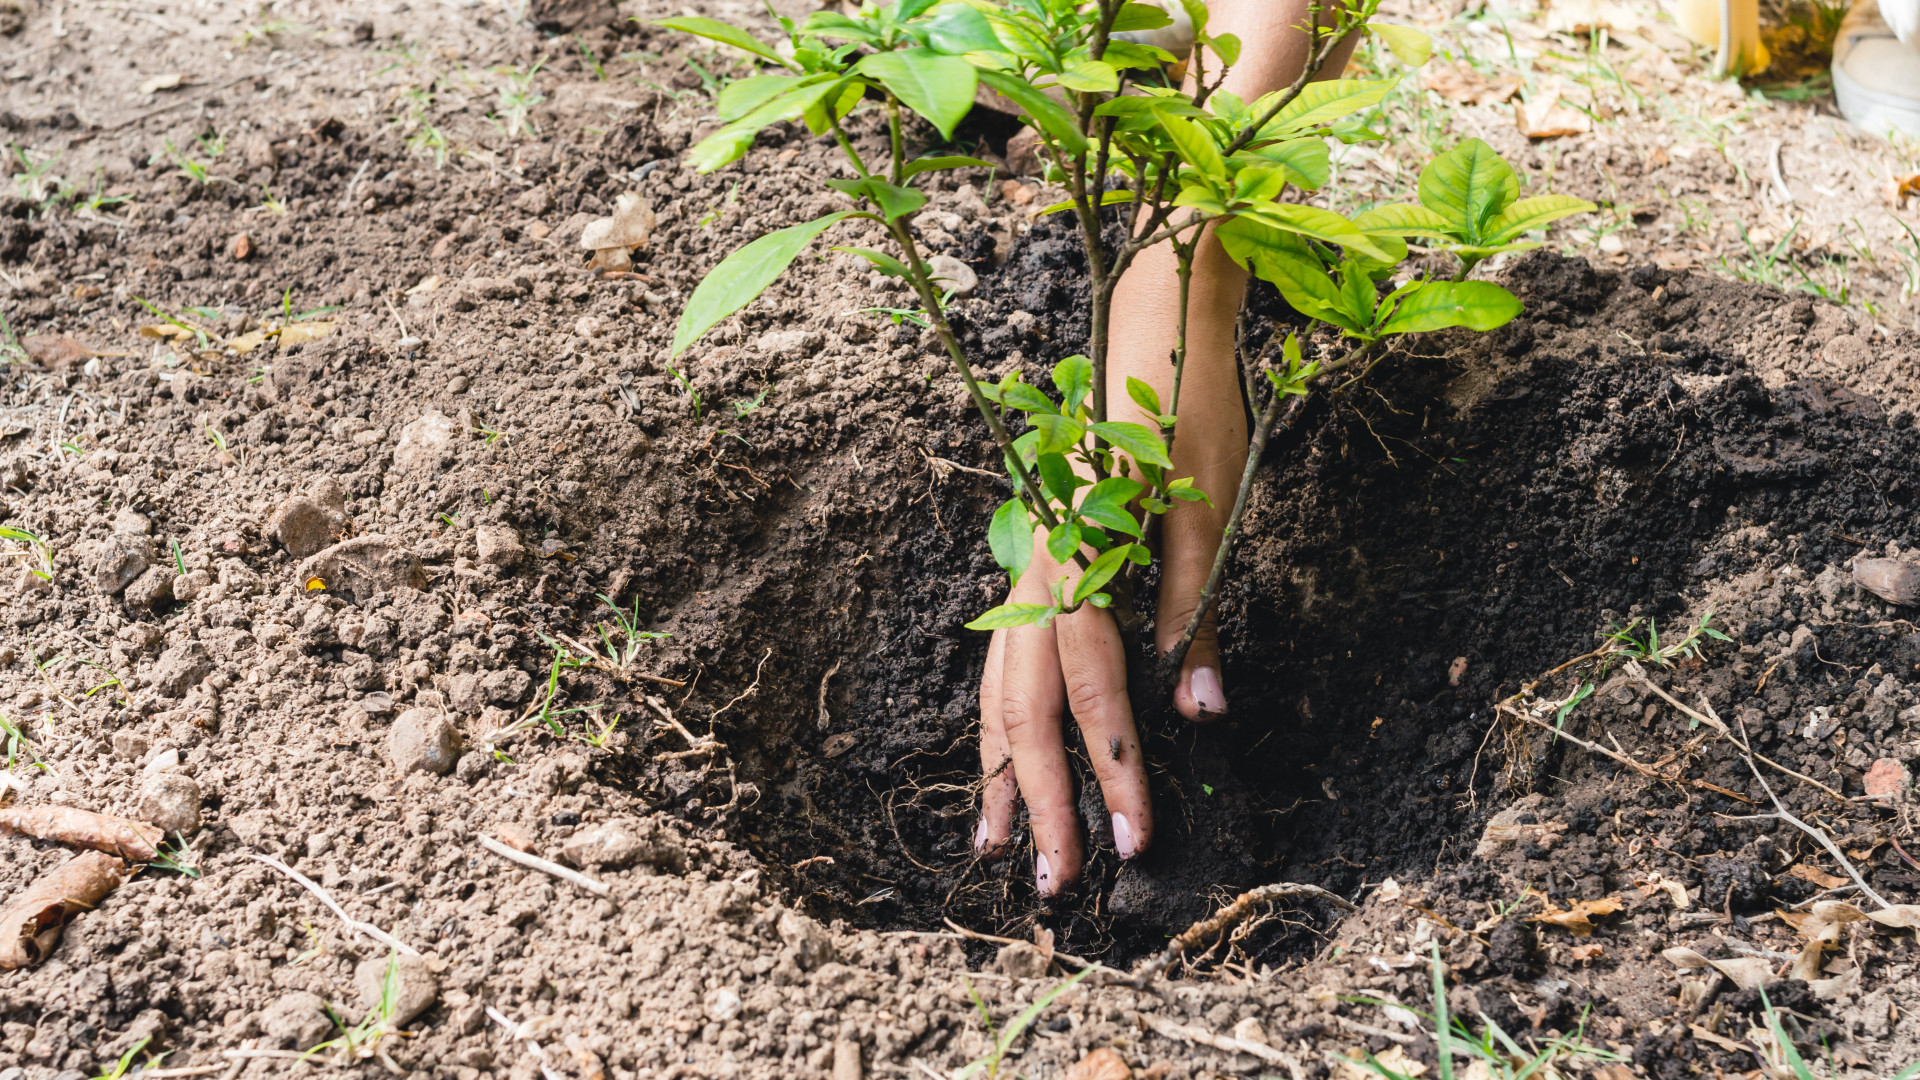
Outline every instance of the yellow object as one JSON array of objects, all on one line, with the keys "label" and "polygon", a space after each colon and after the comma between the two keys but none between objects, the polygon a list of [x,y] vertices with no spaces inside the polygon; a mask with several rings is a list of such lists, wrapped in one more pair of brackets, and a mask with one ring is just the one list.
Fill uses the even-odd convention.
[{"label": "yellow object", "polygon": [[305,584],[306,591],[320,591],[325,589],[326,585],[323,579],[317,576],[309,578]]},{"label": "yellow object", "polygon": [[[1772,59],[1760,36],[1758,0],[1674,0],[1674,16],[1680,32],[1697,43],[1717,50],[1715,70],[1718,75],[1741,75],[1758,73],[1768,67]],[[1730,33],[1722,39],[1722,11],[1729,11]]]}]

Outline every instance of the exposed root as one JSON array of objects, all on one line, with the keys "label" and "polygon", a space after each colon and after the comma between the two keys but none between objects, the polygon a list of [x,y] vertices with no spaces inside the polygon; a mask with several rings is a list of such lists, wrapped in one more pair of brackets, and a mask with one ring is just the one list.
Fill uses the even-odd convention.
[{"label": "exposed root", "polygon": [[1229,929],[1250,915],[1258,904],[1269,901],[1302,897],[1318,898],[1341,910],[1350,912],[1358,909],[1351,902],[1316,885],[1291,883],[1277,883],[1256,888],[1241,895],[1207,919],[1197,922],[1175,938],[1162,952],[1137,966],[1130,977],[1137,982],[1149,979],[1160,973],[1189,949],[1211,936]]}]

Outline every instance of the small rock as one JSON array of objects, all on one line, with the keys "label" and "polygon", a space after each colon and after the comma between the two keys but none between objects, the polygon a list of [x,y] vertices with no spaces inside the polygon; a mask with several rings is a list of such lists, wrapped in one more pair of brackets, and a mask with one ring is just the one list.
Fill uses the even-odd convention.
[{"label": "small rock", "polygon": [[200,827],[201,790],[194,779],[178,772],[162,772],[147,779],[141,788],[136,810],[136,817],[153,825],[168,834],[190,835]]},{"label": "small rock", "polygon": [[175,575],[172,567],[154,566],[149,568],[125,588],[123,599],[129,607],[142,610],[150,610],[154,605],[172,600]]},{"label": "small rock", "polygon": [[310,592],[313,578],[321,579],[319,588],[361,604],[380,592],[402,588],[425,589],[428,577],[418,558],[409,551],[381,536],[367,535],[346,540],[316,553],[300,564],[295,581]]},{"label": "small rock", "polygon": [[508,571],[526,559],[527,551],[516,530],[508,526],[487,525],[476,528],[476,546],[478,550],[478,561],[481,565]]},{"label": "small rock", "polygon": [[597,337],[604,330],[604,323],[598,316],[590,315],[582,315],[575,323],[574,332],[577,336],[586,339]]},{"label": "small rock", "polygon": [[231,241],[229,250],[232,258],[237,261],[242,261],[248,258],[254,249],[249,234],[242,233],[235,236]]},{"label": "small rock", "polygon": [[430,473],[438,471],[442,455],[452,447],[458,428],[454,420],[435,410],[430,410],[402,427],[394,455],[394,465],[399,471]]},{"label": "small rock", "polygon": [[532,683],[531,677],[525,672],[516,668],[510,668],[491,673],[482,679],[480,688],[486,700],[497,705],[510,706],[518,704],[525,696]]},{"label": "small rock", "polygon": [[1063,1080],[1129,1080],[1132,1074],[1129,1067],[1119,1053],[1109,1047],[1100,1047],[1091,1051],[1064,1074]]},{"label": "small rock", "polygon": [[180,767],[182,759],[178,748],[167,747],[153,753],[142,766],[141,771],[143,777],[151,777]]},{"label": "small rock", "polygon": [[466,375],[457,375],[450,380],[447,389],[448,393],[453,394],[457,394],[464,393],[468,388],[471,382]]},{"label": "small rock", "polygon": [[363,1011],[379,1010],[390,978],[393,984],[386,1019],[391,1028],[399,1029],[432,1006],[440,992],[438,979],[426,958],[395,953],[389,956],[368,958],[356,966],[353,983],[359,992]]},{"label": "small rock", "polygon": [[795,962],[802,971],[809,971],[835,960],[837,953],[825,928],[815,920],[798,912],[787,910],[781,913],[777,923],[777,931],[783,942],[795,950]]},{"label": "small rock", "polygon": [[115,533],[102,542],[95,563],[95,586],[102,594],[113,595],[121,593],[138,578],[151,564],[151,544],[140,536]]},{"label": "small rock", "polygon": [[1247,1017],[1236,1023],[1232,1029],[1232,1036],[1245,1042],[1263,1045],[1269,1044],[1266,1033],[1257,1019],[1253,1017]]},{"label": "small rock", "polygon": [[1893,758],[1881,758],[1875,761],[1863,777],[1865,792],[1869,797],[1897,799],[1907,791],[1910,783],[1909,773],[1905,766]]},{"label": "small rock", "polygon": [[1000,948],[996,958],[996,965],[1002,973],[1014,979],[1036,979],[1044,977],[1051,965],[1051,958],[1034,945],[1026,942],[1014,942]]},{"label": "small rock", "polygon": [[115,514],[111,524],[111,532],[131,536],[145,536],[150,534],[152,527],[150,519],[134,510],[123,508]]},{"label": "small rock", "polygon": [[187,574],[173,577],[170,584],[172,595],[176,602],[183,604],[190,603],[211,585],[211,578],[205,570],[194,570]]},{"label": "small rock", "polygon": [[965,263],[951,255],[937,254],[926,260],[932,283],[937,287],[950,291],[957,297],[965,297],[972,294],[978,283],[977,274]]},{"label": "small rock", "polygon": [[743,1006],[742,1000],[738,992],[732,988],[722,987],[708,992],[704,1001],[704,1010],[707,1017],[714,1022],[721,1023],[731,1020],[739,1015]]},{"label": "small rock", "polygon": [[325,1002],[318,996],[308,991],[292,991],[280,996],[259,1015],[259,1026],[268,1043],[283,1049],[296,1048],[303,1051],[324,1041],[334,1031],[334,1024],[325,1012]]},{"label": "small rock", "polygon": [[1889,602],[1898,605],[1912,605],[1920,600],[1920,567],[1895,559],[1856,559],[1853,568],[1853,578],[1859,586]]},{"label": "small rock", "polygon": [[389,735],[389,752],[398,773],[403,776],[418,771],[443,776],[453,769],[460,754],[461,740],[458,730],[450,719],[435,709],[415,708],[402,713],[394,722]]},{"label": "small rock", "polygon": [[513,823],[502,823],[495,830],[500,841],[515,850],[525,853],[532,853],[534,846],[534,840],[523,827]]},{"label": "small rock", "polygon": [[187,690],[201,681],[213,670],[213,663],[205,646],[198,641],[190,640],[167,649],[160,655],[151,675],[153,691],[164,697],[175,698],[183,696]]},{"label": "small rock", "polygon": [[863,1069],[861,1047],[856,1040],[842,1038],[834,1040],[833,1049],[833,1058],[831,1080],[863,1080]]},{"label": "small rock", "polygon": [[543,185],[538,185],[522,193],[513,200],[513,207],[539,217],[548,213],[553,209],[552,193]]},{"label": "small rock", "polygon": [[327,547],[344,526],[343,514],[307,496],[295,496],[276,510],[268,522],[267,532],[295,558],[304,559]]},{"label": "small rock", "polygon": [[685,851],[677,835],[646,822],[627,819],[617,819],[576,832],[564,843],[560,851],[561,858],[572,865],[583,868],[620,868],[639,862],[676,869],[685,863]]}]

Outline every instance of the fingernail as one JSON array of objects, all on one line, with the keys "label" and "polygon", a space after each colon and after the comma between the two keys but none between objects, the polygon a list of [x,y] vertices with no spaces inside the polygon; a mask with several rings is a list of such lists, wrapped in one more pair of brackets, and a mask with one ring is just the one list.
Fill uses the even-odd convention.
[{"label": "fingernail", "polygon": [[983,816],[978,823],[973,842],[975,852],[982,852],[986,849],[989,838],[989,832],[987,823]]},{"label": "fingernail", "polygon": [[1227,704],[1219,673],[1214,669],[1207,667],[1193,669],[1190,679],[1190,691],[1199,710],[1206,713],[1223,714],[1227,709]]},{"label": "fingernail", "polygon": [[1037,890],[1041,896],[1049,896],[1053,893],[1052,887],[1050,865],[1044,853],[1036,853],[1035,868]]},{"label": "fingernail", "polygon": [[1119,857],[1123,860],[1130,859],[1136,852],[1135,838],[1129,821],[1122,813],[1112,813],[1112,824],[1115,846]]}]

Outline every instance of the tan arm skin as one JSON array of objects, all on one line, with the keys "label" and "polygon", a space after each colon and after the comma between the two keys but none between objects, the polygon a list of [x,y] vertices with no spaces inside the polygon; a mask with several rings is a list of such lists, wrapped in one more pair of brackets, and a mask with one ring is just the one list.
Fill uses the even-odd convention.
[{"label": "tan arm skin", "polygon": [[[993,633],[980,686],[983,805],[973,844],[982,852],[1002,851],[1012,838],[1017,798],[1026,800],[1035,843],[1038,893],[1049,897],[1079,880],[1084,846],[1063,737],[1065,711],[1078,723],[1111,817],[1116,850],[1124,860],[1145,851],[1153,837],[1153,815],[1142,755],[1127,692],[1124,642],[1111,614],[1088,605],[1042,629],[1028,626]],[[1191,476],[1216,504],[1178,503],[1161,521],[1163,568],[1156,620],[1157,646],[1172,649],[1198,603],[1246,460],[1248,434],[1233,348],[1235,323],[1246,277],[1209,233],[1196,252],[1189,302],[1189,354],[1183,379],[1172,476]],[[1155,425],[1124,393],[1129,375],[1155,386],[1163,402],[1170,402],[1179,296],[1175,254],[1166,244],[1141,252],[1116,288],[1110,334],[1108,407],[1111,418]],[[1209,30],[1239,35],[1244,49],[1224,88],[1249,100],[1292,84],[1308,57],[1309,37],[1298,29],[1307,19],[1306,0],[1213,0]],[[1212,617],[1190,647],[1175,692],[1175,708],[1191,721],[1218,717],[1228,710]],[[1036,535],[1032,562],[1007,602],[1048,603],[1047,586],[1063,572],[1046,551],[1043,532]],[[1319,78],[1342,71],[1353,46],[1349,40],[1336,49]]]}]

